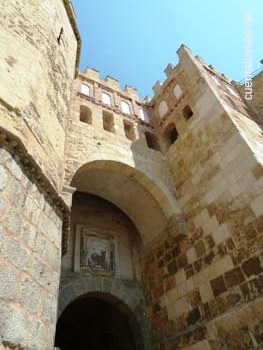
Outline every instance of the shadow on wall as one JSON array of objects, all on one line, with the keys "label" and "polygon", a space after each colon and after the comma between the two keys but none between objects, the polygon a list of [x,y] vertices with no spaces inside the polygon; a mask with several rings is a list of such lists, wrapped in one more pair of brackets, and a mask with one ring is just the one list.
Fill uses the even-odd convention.
[{"label": "shadow on wall", "polygon": [[93,292],[80,296],[70,303],[62,313],[58,321],[55,340],[55,346],[62,350],[76,350],[76,344],[79,350],[86,350],[87,348],[91,350],[112,350],[129,350],[144,349],[141,329],[138,323],[137,316],[123,301],[107,293]]}]

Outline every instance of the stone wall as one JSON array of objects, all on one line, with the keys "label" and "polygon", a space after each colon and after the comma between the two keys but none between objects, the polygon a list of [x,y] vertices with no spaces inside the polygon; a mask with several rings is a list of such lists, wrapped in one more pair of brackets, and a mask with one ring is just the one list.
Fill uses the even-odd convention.
[{"label": "stone wall", "polygon": [[58,287],[59,283],[61,246],[62,219],[56,212],[45,194],[39,187],[37,182],[29,178],[17,157],[4,148],[0,148],[0,191],[1,195],[0,202],[0,277],[1,281],[0,288],[0,342],[5,349],[49,350],[53,348],[54,334],[56,322]]},{"label": "stone wall", "polygon": [[[60,189],[63,176],[64,149],[66,122],[69,112],[69,105],[71,86],[75,73],[78,34],[74,23],[73,14],[67,1],[67,6],[64,5],[62,0],[31,1],[3,0],[0,5],[0,11],[3,15],[0,20],[1,29],[0,44],[2,48],[2,58],[0,66],[1,81],[0,94],[0,125],[20,139],[24,144],[30,154],[55,187]],[[61,30],[62,34],[60,40],[58,40]]]},{"label": "stone wall", "polygon": [[[66,307],[78,297],[84,297],[90,293],[102,293],[109,297],[117,297],[120,303],[124,303],[138,323],[143,336],[144,346],[139,348],[147,350],[150,346],[148,324],[145,314],[145,303],[143,290],[141,282],[141,269],[140,262],[141,240],[138,232],[133,224],[130,220],[119,208],[99,197],[85,193],[79,192],[75,192],[72,203],[71,224],[71,228],[68,249],[67,253],[62,258],[62,264],[59,300],[59,314],[61,314]],[[77,230],[80,225],[90,231],[91,233],[104,234],[104,237],[113,236],[115,249],[114,256],[114,271],[109,271],[102,269],[98,269],[84,268],[78,265],[81,246],[79,248],[77,242]]]},{"label": "stone wall", "polygon": [[[163,98],[162,92],[169,94],[175,83],[179,83],[184,95],[172,109],[170,105],[166,115],[162,118],[156,114],[156,126],[163,137],[162,131],[167,120],[172,121],[178,129],[179,135],[166,152],[175,185],[177,198],[187,223],[188,229],[185,233],[174,237],[165,232],[145,256],[144,271],[149,314],[151,319],[156,349],[162,348],[160,344],[170,349],[250,349],[262,346],[262,312],[258,309],[262,302],[262,190],[262,179],[263,171],[259,156],[260,139],[253,141],[251,125],[255,126],[255,132],[258,133],[258,126],[245,109],[244,105],[237,93],[225,78],[193,57],[187,48],[182,47],[179,51],[180,61],[169,81],[163,84],[153,103],[160,103]],[[182,111],[186,104],[190,105],[193,113],[186,117]],[[173,77],[175,82],[168,86]]]},{"label": "stone wall", "polygon": [[[143,109],[143,104],[131,89],[120,90],[116,81],[112,79],[101,80],[98,76],[99,72],[89,69],[77,78],[74,84],[71,119],[69,125],[69,134],[67,139],[65,185],[76,187],[80,190],[100,196],[112,202],[127,214],[140,232],[145,242],[150,240],[163,229],[174,215],[180,215],[180,211],[175,198],[169,172],[163,155],[158,150],[150,148],[147,144],[145,136],[145,131],[154,134],[151,124],[140,119],[138,110]],[[111,130],[106,130],[103,121],[104,113],[111,117],[113,122]],[[121,99],[129,102],[130,110],[130,115],[123,113],[120,106]],[[102,102],[102,93],[107,93],[111,98],[111,104],[107,105]],[[90,90],[88,95],[81,93],[81,83],[88,84]],[[81,107],[86,108],[88,118],[86,121],[82,120]],[[132,133],[125,132],[125,122],[130,125]]]}]

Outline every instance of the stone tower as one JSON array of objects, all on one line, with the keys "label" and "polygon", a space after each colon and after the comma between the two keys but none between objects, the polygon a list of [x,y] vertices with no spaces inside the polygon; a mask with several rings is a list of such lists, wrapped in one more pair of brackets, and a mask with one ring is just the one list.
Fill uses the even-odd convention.
[{"label": "stone tower", "polygon": [[154,98],[141,100],[131,86],[121,89],[117,80],[111,77],[101,78],[98,71],[88,68],[82,73],[77,72],[80,47],[80,40],[72,7],[68,1],[54,0],[27,2],[9,0],[0,5],[2,15],[0,43],[4,53],[0,68],[2,80],[0,91],[0,224],[0,329],[1,349],[53,350],[55,346],[60,349],[191,350],[250,349],[263,347],[262,276],[263,192],[261,103],[262,89],[262,73],[255,77],[255,98],[246,103],[243,97],[243,86],[232,83],[183,45],[178,49],[179,63],[175,66],[169,64],[165,70],[167,80],[154,85]]},{"label": "stone tower", "polygon": [[41,0],[27,1],[5,0],[0,3],[1,37],[0,41],[1,51],[0,73],[1,77],[0,96],[0,137],[1,141],[0,158],[0,230],[1,234],[0,273],[0,329],[1,349],[53,349],[56,320],[58,287],[60,275],[61,247],[62,231],[67,231],[68,219],[68,208],[62,199],[61,192],[64,174],[64,151],[67,128],[67,121],[70,108],[70,91],[78,62],[80,39],[75,23],[73,9],[68,1],[54,0]]}]

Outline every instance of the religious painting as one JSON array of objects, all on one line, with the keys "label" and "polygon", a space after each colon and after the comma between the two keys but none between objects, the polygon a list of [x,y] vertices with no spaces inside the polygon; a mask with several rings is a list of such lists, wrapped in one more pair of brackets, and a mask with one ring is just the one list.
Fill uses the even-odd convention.
[{"label": "religious painting", "polygon": [[80,264],[81,268],[85,268],[97,271],[113,272],[115,269],[115,247],[114,240],[113,236],[109,235],[104,235],[91,232],[88,229],[82,228],[80,238]]}]

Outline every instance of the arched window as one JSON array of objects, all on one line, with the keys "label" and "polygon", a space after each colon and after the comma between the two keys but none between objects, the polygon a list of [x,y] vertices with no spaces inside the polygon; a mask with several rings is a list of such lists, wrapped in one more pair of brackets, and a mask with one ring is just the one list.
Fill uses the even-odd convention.
[{"label": "arched window", "polygon": [[190,119],[193,115],[193,112],[189,105],[186,105],[183,109],[183,115],[186,120]]},{"label": "arched window", "polygon": [[181,88],[179,84],[176,84],[174,87],[173,91],[176,98],[179,99],[181,97],[182,93],[182,92]]},{"label": "arched window", "polygon": [[86,84],[81,84],[81,93],[88,96],[90,95],[90,87]]},{"label": "arched window", "polygon": [[148,115],[145,110],[141,108],[139,111],[140,117],[140,119],[147,123],[149,122],[149,118]]},{"label": "arched window", "polygon": [[114,120],[113,114],[106,111],[104,111],[102,112],[103,122],[103,126],[104,130],[108,131],[112,133],[115,133]]},{"label": "arched window", "polygon": [[111,105],[111,101],[110,96],[106,93],[102,92],[102,103],[104,103],[104,104],[109,106]]},{"label": "arched window", "polygon": [[125,101],[121,101],[121,109],[124,114],[128,114],[129,115],[131,114],[130,109],[130,108],[129,104]]},{"label": "arched window", "polygon": [[168,111],[168,107],[166,101],[162,101],[159,106],[158,110],[160,117],[163,117]]},{"label": "arched window", "polygon": [[169,123],[171,124],[168,124],[164,131],[163,136],[164,143],[166,147],[167,151],[171,145],[175,143],[178,137],[178,133],[174,123]]},{"label": "arched window", "polygon": [[92,124],[92,113],[90,109],[86,106],[82,106],[84,105],[80,106],[80,121],[81,121],[87,124]]},{"label": "arched window", "polygon": [[146,142],[148,147],[154,150],[158,151],[160,150],[159,143],[157,136],[152,133],[151,133],[147,131],[145,133]]},{"label": "arched window", "polygon": [[127,138],[132,141],[136,139],[135,131],[134,128],[134,124],[131,122],[125,121],[127,120],[123,120],[124,127],[124,131]]}]

